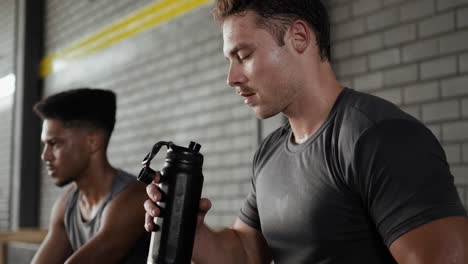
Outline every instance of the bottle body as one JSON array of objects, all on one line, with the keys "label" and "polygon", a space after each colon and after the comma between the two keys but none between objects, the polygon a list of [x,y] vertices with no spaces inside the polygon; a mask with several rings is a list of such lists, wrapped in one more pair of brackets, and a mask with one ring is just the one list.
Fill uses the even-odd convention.
[{"label": "bottle body", "polygon": [[161,209],[162,217],[157,217],[154,222],[159,226],[159,230],[152,233],[150,248],[150,252],[148,256],[148,264],[190,264],[195,236],[198,212],[204,177],[203,177],[201,164],[203,159],[201,154],[197,153],[182,153],[174,151],[170,151],[167,155],[165,164],[161,172],[161,180],[159,187],[163,194],[161,202],[157,204]]}]

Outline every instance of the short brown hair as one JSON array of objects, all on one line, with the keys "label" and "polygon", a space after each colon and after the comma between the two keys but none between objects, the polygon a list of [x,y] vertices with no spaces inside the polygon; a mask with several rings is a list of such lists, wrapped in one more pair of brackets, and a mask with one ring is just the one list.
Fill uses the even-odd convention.
[{"label": "short brown hair", "polygon": [[321,58],[330,60],[331,56],[330,45],[330,24],[327,10],[320,0],[216,0],[211,12],[218,23],[222,23],[226,18],[232,15],[242,15],[250,10],[259,15],[258,25],[269,31],[275,38],[278,45],[284,46],[284,36],[289,25],[295,20],[300,19],[306,21],[312,29],[314,31]]}]

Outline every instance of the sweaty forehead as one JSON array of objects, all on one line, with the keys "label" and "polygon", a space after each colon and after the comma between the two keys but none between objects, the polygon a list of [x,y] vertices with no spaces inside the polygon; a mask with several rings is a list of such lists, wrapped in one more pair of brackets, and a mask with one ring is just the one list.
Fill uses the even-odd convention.
[{"label": "sweaty forehead", "polygon": [[241,43],[249,42],[253,40],[255,35],[260,28],[258,28],[255,22],[257,17],[251,12],[247,12],[244,14],[232,15],[226,18],[223,23],[222,27],[223,31],[223,51],[225,55],[229,55],[230,51],[234,48]]}]

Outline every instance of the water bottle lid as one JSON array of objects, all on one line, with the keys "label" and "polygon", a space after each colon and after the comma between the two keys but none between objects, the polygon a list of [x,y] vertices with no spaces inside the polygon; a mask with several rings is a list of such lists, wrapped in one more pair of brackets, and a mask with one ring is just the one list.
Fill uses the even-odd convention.
[{"label": "water bottle lid", "polygon": [[195,142],[191,141],[188,147],[188,148],[175,145],[175,144],[170,145],[167,155],[166,159],[170,161],[174,161],[193,165],[202,167],[203,161],[203,155],[199,153],[199,151],[201,147],[201,145]]},{"label": "water bottle lid", "polygon": [[189,147],[188,149],[193,151],[193,153],[198,153],[201,147],[201,145],[195,142],[191,141],[190,142]]}]

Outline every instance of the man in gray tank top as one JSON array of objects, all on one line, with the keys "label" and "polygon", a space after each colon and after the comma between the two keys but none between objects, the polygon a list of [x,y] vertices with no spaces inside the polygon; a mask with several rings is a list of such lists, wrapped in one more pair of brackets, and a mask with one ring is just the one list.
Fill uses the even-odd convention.
[{"label": "man in gray tank top", "polygon": [[55,202],[52,212],[49,233],[31,262],[36,264],[47,263],[146,263],[149,245],[149,238],[143,228],[144,211],[141,205],[145,199],[145,185],[137,181],[134,176],[112,167],[107,158],[107,147],[115,123],[116,101],[115,95],[112,91],[96,89],[81,88],[55,94],[37,103],[34,108],[35,113],[43,120],[41,139],[44,145],[42,156],[49,176],[53,178],[56,185],[61,187],[73,182],[74,184]]}]

